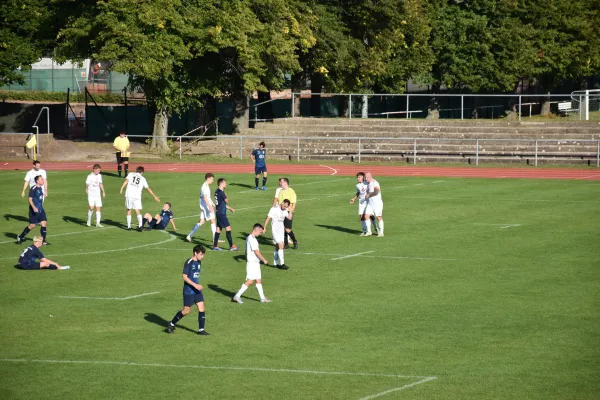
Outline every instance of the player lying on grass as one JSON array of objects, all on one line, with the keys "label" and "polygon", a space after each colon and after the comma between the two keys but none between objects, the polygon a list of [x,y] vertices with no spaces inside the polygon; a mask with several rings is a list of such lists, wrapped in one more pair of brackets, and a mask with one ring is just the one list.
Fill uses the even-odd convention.
[{"label": "player lying on grass", "polygon": [[19,268],[25,270],[37,270],[41,269],[62,270],[67,270],[71,268],[68,266],[61,266],[57,263],[49,259],[45,258],[41,251],[39,249],[43,244],[43,238],[39,236],[35,236],[33,239],[33,244],[25,249],[20,255],[18,263]]},{"label": "player lying on grass", "polygon": [[171,210],[171,203],[165,202],[162,209],[160,213],[155,215],[154,217],[148,213],[145,214],[142,224],[137,230],[141,232],[147,222],[150,229],[165,230],[169,223],[170,222],[174,230],[177,230],[175,223],[174,224],[173,214]]}]

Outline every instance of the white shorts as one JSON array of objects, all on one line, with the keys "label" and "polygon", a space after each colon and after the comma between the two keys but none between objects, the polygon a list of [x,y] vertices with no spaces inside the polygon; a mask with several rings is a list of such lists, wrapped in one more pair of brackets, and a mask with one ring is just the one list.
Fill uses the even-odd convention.
[{"label": "white shorts", "polygon": [[253,280],[262,279],[261,276],[261,272],[260,263],[252,262],[247,262],[246,267],[246,280]]},{"label": "white shorts", "polygon": [[273,231],[272,234],[273,240],[277,243],[284,243],[285,231],[277,232]]},{"label": "white shorts", "polygon": [[365,203],[359,203],[358,208],[358,215],[368,214],[369,215],[373,215],[373,212],[371,207],[369,203],[367,202],[363,202]]},{"label": "white shorts", "polygon": [[373,215],[377,216],[375,217],[380,217],[382,216],[383,206],[383,202],[381,201],[378,201],[374,202],[370,202],[369,205],[371,208],[373,212],[372,216]]},{"label": "white shorts", "polygon": [[88,199],[88,203],[90,207],[102,207],[102,200],[100,196],[96,196],[90,197],[89,195]]},{"label": "white shorts", "polygon": [[127,210],[142,210],[142,203],[141,199],[135,199],[125,197],[125,205]]},{"label": "white shorts", "polygon": [[215,219],[214,206],[213,208],[213,212],[211,213],[208,206],[204,205],[201,202],[200,204],[200,208],[201,212],[200,215],[201,219],[208,220],[213,220]]}]

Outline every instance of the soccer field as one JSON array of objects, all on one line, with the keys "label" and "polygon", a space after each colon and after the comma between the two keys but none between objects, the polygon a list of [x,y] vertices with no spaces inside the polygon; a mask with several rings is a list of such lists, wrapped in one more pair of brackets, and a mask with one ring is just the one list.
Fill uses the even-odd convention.
[{"label": "soccer field", "polygon": [[[205,287],[206,327],[211,336],[197,336],[197,309],[181,320],[174,335],[165,334],[165,325],[182,306],[182,268],[193,246],[183,240],[198,218],[198,197],[204,174],[145,173],[150,186],[162,201],[171,201],[178,231],[125,231],[124,198],[118,194],[122,179],[105,173],[104,228],[86,227],[87,203],[83,185],[88,172],[49,172],[49,196],[45,204],[50,245],[41,249],[47,257],[72,268],[68,271],[24,271],[13,268],[21,251],[40,230],[32,230],[23,246],[14,242],[27,223],[27,201],[19,196],[25,172],[0,172],[1,235],[0,240],[0,399],[117,399],[180,398],[225,399],[597,399],[600,392],[600,233],[600,181],[375,177],[381,184],[384,203],[385,237],[361,237],[356,205],[348,204],[355,191],[354,177],[291,175],[290,184],[299,197],[293,225],[300,247],[284,251],[289,271],[263,266],[263,286],[271,304],[260,304],[255,286],[245,292],[242,305],[229,302],[246,277],[244,252],[206,252],[200,282]],[[228,180],[227,194],[237,213],[229,214],[235,244],[244,249],[244,240],[255,222],[263,223],[273,198],[277,176],[270,176],[268,191],[252,191],[253,175],[215,174]],[[211,247],[210,228],[207,224],[196,233],[195,241]],[[270,233],[259,240],[263,254],[272,262],[273,254]],[[144,212],[157,213],[162,205],[144,194]]]}]

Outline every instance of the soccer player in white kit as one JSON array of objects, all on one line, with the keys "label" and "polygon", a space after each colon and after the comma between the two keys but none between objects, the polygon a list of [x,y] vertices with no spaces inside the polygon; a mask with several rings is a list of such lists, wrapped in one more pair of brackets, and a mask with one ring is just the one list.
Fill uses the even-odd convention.
[{"label": "soccer player in white kit", "polygon": [[187,242],[192,242],[193,234],[204,224],[206,220],[210,220],[212,235],[211,240],[214,240],[214,236],[216,232],[216,228],[215,205],[210,190],[210,186],[214,181],[214,174],[210,173],[205,173],[205,181],[201,187],[200,196],[200,221],[195,225],[186,238]]},{"label": "soccer player in white kit", "polygon": [[272,301],[265,297],[262,285],[262,279],[260,265],[260,261],[267,265],[268,262],[262,255],[259,249],[257,238],[264,231],[263,226],[259,224],[255,224],[251,233],[246,240],[246,256],[247,260],[246,269],[246,282],[242,284],[241,288],[232,299],[232,301],[240,304],[244,303],[241,299],[242,294],[256,281],[256,286],[262,303],[270,303]]},{"label": "soccer player in white kit", "polygon": [[368,192],[366,196],[365,196],[368,200],[370,206],[378,222],[378,236],[383,238],[384,234],[384,222],[382,218],[383,204],[383,200],[382,200],[380,184],[373,178],[371,173],[367,172],[365,175],[368,186]]},{"label": "soccer player in white kit", "polygon": [[154,198],[156,202],[160,202],[160,199],[150,189],[146,180],[142,175],[144,172],[144,167],[140,166],[136,168],[136,172],[128,175],[125,179],[120,190],[121,195],[126,185],[127,187],[125,197],[125,203],[127,211],[127,230],[131,230],[131,211],[133,208],[136,212],[138,223],[138,231],[141,231],[142,222],[142,216],[140,212],[142,208],[142,190],[145,188]]},{"label": "soccer player in white kit", "polygon": [[47,174],[45,170],[40,168],[41,166],[40,161],[36,160],[37,161],[33,161],[33,168],[27,172],[24,179],[24,183],[21,196],[25,198],[25,191],[29,185],[29,190],[36,185],[35,178],[37,176],[42,176],[44,179],[44,184],[42,188],[44,195],[44,201],[48,194],[48,189]]},{"label": "soccer player in white kit", "polygon": [[284,257],[284,235],[286,234],[284,224],[285,219],[292,219],[292,213],[287,210],[290,204],[289,200],[285,199],[278,207],[272,207],[269,212],[264,224],[265,232],[266,232],[269,220],[272,220],[272,233],[273,239],[276,244],[276,248],[274,254],[274,265],[283,270],[287,270],[290,268],[285,264]]},{"label": "soccer player in white kit", "polygon": [[357,181],[356,188],[356,193],[354,197],[350,199],[350,204],[354,204],[354,203],[357,198],[359,199],[358,208],[358,213],[361,223],[362,228],[362,232],[360,236],[372,236],[370,217],[373,213],[372,209],[366,196],[368,192],[368,185],[365,179],[365,175],[362,171],[356,174]]},{"label": "soccer player in white kit", "polygon": [[[101,218],[102,198],[106,196],[103,184],[101,172],[101,167],[98,163],[93,166],[93,172],[87,176],[85,184],[85,190],[88,196],[88,202],[89,206],[87,222],[87,226],[91,226],[91,221],[94,207],[96,207],[96,227],[103,227],[100,222]],[[102,196],[100,194],[102,191]]]}]

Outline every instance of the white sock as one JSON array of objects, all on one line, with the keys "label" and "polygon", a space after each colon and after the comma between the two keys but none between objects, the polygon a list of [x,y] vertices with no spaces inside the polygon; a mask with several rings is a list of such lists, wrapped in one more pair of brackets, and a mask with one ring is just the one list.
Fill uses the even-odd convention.
[{"label": "white sock", "polygon": [[365,224],[367,232],[368,233],[372,233],[371,226],[371,221],[369,220],[365,220]]},{"label": "white sock", "polygon": [[87,223],[89,224],[91,223],[91,219],[93,212],[92,210],[88,210],[88,218]]},{"label": "white sock", "polygon": [[235,297],[240,298],[241,296],[248,288],[245,284],[242,284],[241,288],[240,289],[236,294]]},{"label": "white sock", "polygon": [[101,218],[101,213],[102,212],[98,211],[96,213],[96,223],[97,225],[100,224]]},{"label": "white sock", "polygon": [[214,236],[216,232],[216,223],[211,223],[211,228],[213,240],[214,240]]},{"label": "white sock", "polygon": [[278,254],[278,250],[275,250],[274,253],[274,265],[278,265],[278,261],[279,259]]},{"label": "white sock", "polygon": [[261,300],[265,298],[263,289],[262,284],[258,284],[257,282],[256,286],[257,290],[258,290],[259,294]]},{"label": "white sock", "polygon": [[142,216],[141,214],[137,214],[138,226],[139,227],[141,227],[142,223]]},{"label": "white sock", "polygon": [[131,228],[131,219],[132,219],[131,215],[127,215],[127,227],[130,228]]},{"label": "white sock", "polygon": [[277,253],[278,255],[279,261],[280,259],[280,264],[283,265],[285,264],[284,259],[284,251],[282,249],[278,249]]},{"label": "white sock", "polygon": [[384,222],[385,221],[382,220],[378,221],[379,229],[379,234],[383,234],[384,232]]}]

